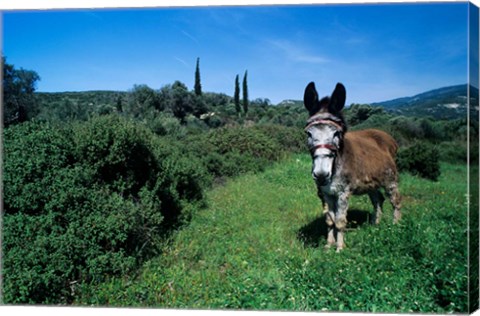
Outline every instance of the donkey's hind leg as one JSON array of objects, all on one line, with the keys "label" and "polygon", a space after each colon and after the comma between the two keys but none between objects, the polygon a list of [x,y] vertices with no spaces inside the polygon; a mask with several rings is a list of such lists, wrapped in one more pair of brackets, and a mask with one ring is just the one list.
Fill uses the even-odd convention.
[{"label": "donkey's hind leg", "polygon": [[394,217],[393,222],[396,223],[401,219],[401,209],[400,211],[401,205],[401,198],[400,194],[398,190],[398,185],[396,181],[395,181],[385,188],[387,194],[394,209]]},{"label": "donkey's hind leg", "polygon": [[384,200],[385,200],[384,197],[380,191],[381,190],[376,190],[368,193],[369,196],[374,208],[373,217],[372,215],[371,222],[373,224],[379,224],[382,214],[382,208]]}]

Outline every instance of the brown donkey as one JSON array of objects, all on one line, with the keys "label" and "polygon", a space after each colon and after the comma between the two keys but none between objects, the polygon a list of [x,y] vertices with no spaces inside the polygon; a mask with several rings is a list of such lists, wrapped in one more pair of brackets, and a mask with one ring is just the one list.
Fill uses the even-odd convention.
[{"label": "brown donkey", "polygon": [[305,130],[308,136],[308,145],[313,159],[312,175],[318,189],[318,195],[322,201],[328,229],[327,248],[336,243],[337,252],[344,248],[344,234],[347,222],[348,198],[353,194],[368,194],[374,207],[372,222],[377,224],[380,220],[384,198],[380,189],[384,189],[394,208],[394,223],[401,219],[400,204],[401,199],[398,189],[398,176],[395,159],[398,146],[393,138],[385,132],[375,129],[347,132],[347,128],[341,111],[345,105],[346,91],[342,84],[338,83],[331,97],[326,97],[319,100],[315,86],[312,81],[306,88],[304,96],[304,104],[310,115]]}]

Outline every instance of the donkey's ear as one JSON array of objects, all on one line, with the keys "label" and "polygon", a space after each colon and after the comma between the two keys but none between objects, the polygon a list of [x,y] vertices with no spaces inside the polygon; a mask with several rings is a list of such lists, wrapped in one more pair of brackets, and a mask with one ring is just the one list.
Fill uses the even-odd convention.
[{"label": "donkey's ear", "polygon": [[316,90],[314,82],[310,82],[307,86],[304,93],[304,104],[310,115],[311,116],[315,114],[320,110],[320,106],[318,94]]},{"label": "donkey's ear", "polygon": [[345,104],[346,98],[346,90],[342,83],[337,83],[337,84],[333,93],[332,94],[330,101],[329,108],[329,112],[333,113],[337,113],[341,111],[343,108]]}]

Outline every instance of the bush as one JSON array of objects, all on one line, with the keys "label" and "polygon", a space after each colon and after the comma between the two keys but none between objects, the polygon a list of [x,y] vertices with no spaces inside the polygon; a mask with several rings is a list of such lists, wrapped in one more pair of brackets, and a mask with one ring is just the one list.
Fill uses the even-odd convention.
[{"label": "bush", "polygon": [[133,270],[143,261],[158,252],[161,240],[183,217],[183,211],[187,202],[194,205],[203,200],[203,190],[210,181],[205,169],[199,160],[184,152],[175,142],[157,137],[141,125],[116,116],[102,116],[76,125],[70,129],[59,129],[46,124],[30,123],[13,126],[5,130],[4,183],[5,192],[4,209],[4,303],[68,303],[73,299],[77,287],[93,282],[98,282],[113,275],[123,274]]},{"label": "bush", "polygon": [[373,115],[382,116],[386,116],[385,110],[381,107],[375,107],[365,104],[353,104],[348,108],[346,109],[345,114],[346,119],[348,123],[348,125],[353,126],[360,124],[368,119]]},{"label": "bush", "polygon": [[4,136],[4,199],[6,215],[21,211],[28,214],[35,215],[42,210],[47,202],[52,198],[48,189],[55,181],[56,176],[55,171],[70,165],[73,159],[72,152],[72,139],[59,129],[54,129],[51,125],[32,122],[18,125],[4,130]]},{"label": "bush", "polygon": [[450,163],[457,164],[466,164],[468,156],[468,147],[466,142],[462,141],[453,141],[451,142],[444,142],[440,143],[438,147],[439,155],[440,160]]},{"label": "bush", "polygon": [[304,153],[309,151],[306,145],[306,138],[303,128],[287,127],[279,125],[268,124],[266,125],[258,125],[253,128],[265,135],[270,137],[276,140],[282,147],[282,151],[290,153]]},{"label": "bush", "polygon": [[138,124],[115,115],[98,117],[82,124],[77,124],[72,128],[75,160],[82,164],[86,169],[90,169],[97,183],[111,186],[114,190],[126,195],[135,194],[149,181],[154,181],[154,172],[156,168],[156,161],[147,143],[152,136],[147,129],[140,128]]},{"label": "bush", "polygon": [[152,118],[147,120],[147,125],[152,131],[158,135],[163,136],[169,135],[172,136],[181,137],[185,136],[186,132],[186,128],[181,125],[180,121],[169,112],[160,112]]},{"label": "bush", "polygon": [[147,217],[142,214],[144,207],[126,200],[116,193],[105,191],[99,188],[83,189],[78,187],[69,171],[68,179],[59,181],[55,189],[63,191],[58,198],[51,201],[41,214],[33,216],[20,212],[13,215],[6,215],[4,225],[4,302],[9,303],[40,303],[51,304],[70,302],[75,293],[75,287],[84,283],[100,282],[110,275],[127,273],[137,266],[141,257],[135,254],[143,244],[133,244],[146,238],[139,238],[146,233],[139,224],[148,223],[150,228],[161,223],[162,218],[159,212]]},{"label": "bush", "polygon": [[225,125],[226,123],[226,119],[220,116],[215,112],[211,112],[206,114],[205,114],[203,118],[201,115],[200,119],[201,118],[209,128],[219,128]]},{"label": "bush", "polygon": [[183,202],[187,200],[191,202],[203,200],[203,189],[209,184],[209,177],[198,159],[184,152],[177,141],[173,139],[157,137],[146,128],[135,122],[114,115],[99,117],[79,126],[75,130],[76,155],[79,161],[97,175],[97,181],[124,195],[137,199],[141,190],[152,191],[153,195],[161,199],[161,207],[162,215],[169,219],[176,219],[180,214]]},{"label": "bush", "polygon": [[408,139],[414,139],[423,138],[423,131],[417,119],[409,117],[402,116],[398,116],[393,118],[388,121],[393,126],[391,127],[395,129],[402,134]]},{"label": "bush", "polygon": [[206,132],[209,128],[207,124],[203,121],[196,117],[192,115],[188,115],[184,118],[184,122],[188,133],[191,134],[196,134]]},{"label": "bush", "polygon": [[275,140],[261,132],[252,128],[246,127],[241,127],[237,128],[218,129],[208,134],[208,140],[217,150],[220,154],[224,154],[232,152],[235,152],[261,159],[272,161],[276,160],[276,156],[281,149],[279,145]]},{"label": "bush", "polygon": [[284,152],[281,145],[273,138],[268,136],[260,130],[250,127],[231,127],[229,128],[222,128],[213,130],[207,133],[191,136],[184,140],[184,147],[197,156],[201,158],[209,173],[216,177],[228,177],[235,176],[249,172],[255,172],[262,171],[270,162],[275,161],[281,158]]},{"label": "bush", "polygon": [[397,157],[397,165],[400,171],[407,171],[415,175],[420,175],[421,177],[436,181],[440,175],[439,152],[435,147],[425,142],[415,142],[414,144],[407,148],[399,150]]}]

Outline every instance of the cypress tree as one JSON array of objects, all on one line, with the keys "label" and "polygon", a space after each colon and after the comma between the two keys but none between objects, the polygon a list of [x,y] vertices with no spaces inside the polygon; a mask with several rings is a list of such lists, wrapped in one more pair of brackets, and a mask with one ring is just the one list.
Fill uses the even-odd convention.
[{"label": "cypress tree", "polygon": [[117,112],[122,113],[123,111],[123,103],[122,96],[120,95],[117,96],[116,104],[116,108]]},{"label": "cypress tree", "polygon": [[249,105],[248,97],[248,93],[247,76],[247,72],[246,70],[243,79],[243,105],[244,113],[247,114]]},{"label": "cypress tree", "polygon": [[241,110],[240,103],[240,91],[239,80],[239,76],[237,73],[235,81],[235,87],[234,98],[235,108],[238,115],[240,115]]},{"label": "cypress tree", "polygon": [[200,96],[202,95],[201,84],[200,75],[199,62],[199,58],[197,58],[195,76],[195,83],[194,87],[195,95]]}]

